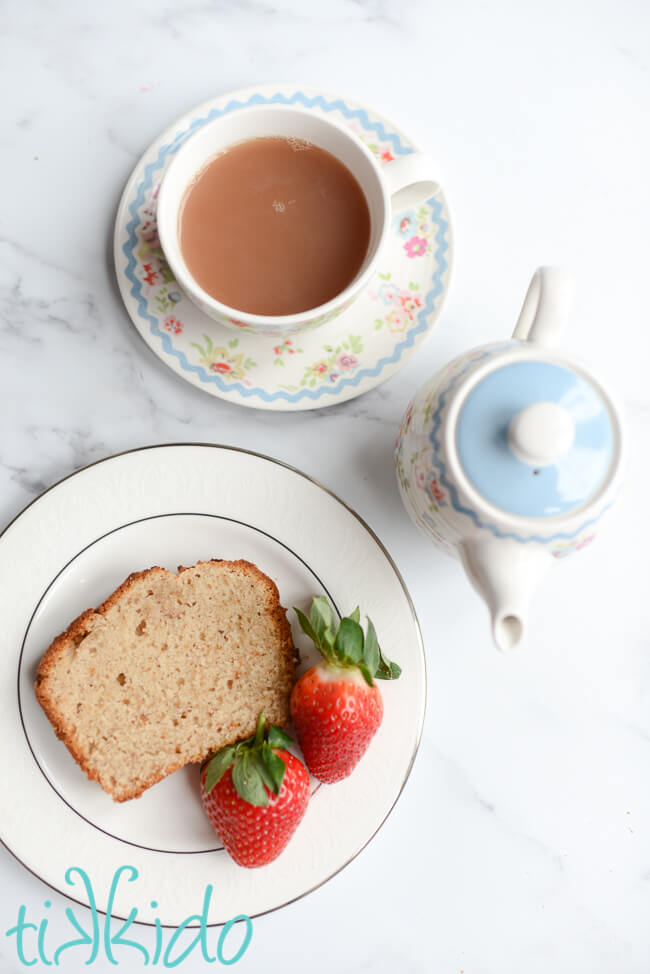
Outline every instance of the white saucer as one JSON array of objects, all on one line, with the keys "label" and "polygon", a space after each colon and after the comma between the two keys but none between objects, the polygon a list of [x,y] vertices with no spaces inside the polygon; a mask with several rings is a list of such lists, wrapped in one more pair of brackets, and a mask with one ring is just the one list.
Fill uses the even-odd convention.
[{"label": "white saucer", "polygon": [[427,336],[438,319],[449,288],[452,257],[452,241],[449,208],[442,190],[418,207],[394,215],[389,241],[377,274],[365,291],[344,314],[321,328],[295,335],[285,341],[229,330],[208,318],[186,298],[172,277],[159,245],[155,220],[156,197],[161,178],[170,159],[188,135],[211,119],[245,105],[269,103],[296,104],[329,116],[349,126],[383,162],[417,148],[399,128],[374,111],[351,100],[312,89],[283,85],[264,85],[219,96],[195,108],[172,125],[144,153],[126,185],[117,213],[114,250],[117,277],[125,305],[139,333],[163,362],[189,382],[215,396],[247,406],[278,410],[300,410],[317,408],[356,397],[384,381],[400,369]]},{"label": "white saucer", "polygon": [[[65,875],[73,867],[83,868],[91,881],[98,911],[106,912],[112,877],[121,866],[133,866],[139,875],[133,882],[121,881],[111,914],[124,919],[136,907],[138,922],[173,925],[201,911],[205,889],[212,885],[209,924],[222,924],[240,913],[254,917],[311,892],[351,861],[379,829],[405,785],[419,742],[424,714],[426,680],[423,649],[416,617],[403,581],[382,545],[358,516],[323,487],[292,468],[268,458],[227,447],[183,444],[147,448],[109,458],[75,473],[46,492],[19,515],[0,537],[0,610],[4,640],[0,657],[0,734],[3,744],[3,800],[0,804],[0,837],[9,850],[33,873],[63,894],[87,906],[89,897],[78,874]],[[200,807],[198,767],[188,766],[146,791],[140,799],[118,804],[87,778],[55,735],[32,689],[37,664],[52,639],[85,608],[99,604],[130,572],[157,564],[171,569],[214,557],[250,559],[277,582],[283,606],[307,608],[313,595],[326,593],[341,614],[357,605],[372,618],[387,655],[403,667],[401,679],[382,685],[385,719],[360,764],[345,782],[317,787],[299,829],[282,855],[271,865],[253,871],[236,866],[221,847]],[[294,636],[307,667],[314,653],[289,610]]]}]

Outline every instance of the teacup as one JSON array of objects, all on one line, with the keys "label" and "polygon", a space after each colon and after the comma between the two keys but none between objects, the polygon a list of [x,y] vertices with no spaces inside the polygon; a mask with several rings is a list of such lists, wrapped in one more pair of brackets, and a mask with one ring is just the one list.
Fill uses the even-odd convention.
[{"label": "teacup", "polygon": [[[381,166],[363,142],[351,131],[331,118],[293,106],[261,105],[238,109],[206,123],[179,148],[163,179],[158,198],[157,215],[158,231],[163,251],[176,280],[187,295],[206,315],[227,327],[275,337],[321,326],[346,310],[367,285],[375,272],[391,224],[391,206],[408,207],[434,195],[439,185],[436,166],[428,156],[418,152],[409,153]],[[206,292],[191,275],[184,259],[179,240],[179,217],[185,194],[195,176],[218,154],[233,145],[249,139],[276,136],[304,140],[331,153],[349,169],[364,193],[370,214],[370,238],[365,258],[354,280],[330,301],[300,313],[287,315],[262,315],[245,312],[222,303]]]}]

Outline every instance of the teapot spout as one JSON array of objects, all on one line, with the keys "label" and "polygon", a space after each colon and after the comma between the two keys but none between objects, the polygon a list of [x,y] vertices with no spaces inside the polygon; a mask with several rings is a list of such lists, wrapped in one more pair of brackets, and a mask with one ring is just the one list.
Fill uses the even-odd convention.
[{"label": "teapot spout", "polygon": [[527,626],[528,607],[531,596],[541,578],[552,563],[552,557],[545,549],[534,544],[526,545],[510,539],[479,538],[463,541],[460,546],[461,561],[472,584],[485,601],[491,614],[493,638],[498,648],[503,651],[515,648],[521,641]]}]

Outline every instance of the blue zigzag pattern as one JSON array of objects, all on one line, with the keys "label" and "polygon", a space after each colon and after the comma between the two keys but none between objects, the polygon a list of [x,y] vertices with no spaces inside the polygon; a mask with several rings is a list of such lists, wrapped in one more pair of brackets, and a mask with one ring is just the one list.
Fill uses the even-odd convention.
[{"label": "blue zigzag pattern", "polygon": [[140,281],[135,274],[136,261],[134,253],[137,244],[136,229],[139,223],[138,209],[144,201],[147,190],[152,186],[154,175],[168,155],[173,154],[195,130],[213,119],[236,109],[258,104],[301,104],[305,107],[317,107],[326,112],[339,111],[347,118],[357,118],[365,129],[376,132],[381,140],[390,142],[398,154],[405,155],[414,150],[402,144],[398,135],[387,131],[382,122],[372,122],[364,109],[352,109],[340,99],[328,101],[321,95],[310,97],[299,91],[289,96],[279,93],[269,97],[254,93],[245,103],[234,98],[222,109],[212,108],[205,117],[194,119],[184,131],[180,132],[168,143],[161,146],[156,159],[145,166],[143,179],[138,187],[136,196],[129,206],[131,217],[126,226],[128,237],[122,249],[127,259],[125,274],[131,285],[130,293],[137,303],[138,316],[147,322],[151,333],[160,340],[164,351],[178,360],[183,371],[195,373],[203,383],[213,383],[222,391],[228,393],[236,392],[245,398],[256,397],[267,403],[282,399],[291,402],[297,402],[303,399],[315,400],[327,395],[336,397],[343,388],[357,386],[364,379],[379,376],[386,366],[397,363],[405,350],[413,346],[417,336],[427,329],[427,316],[433,312],[437,299],[443,290],[442,277],[448,265],[444,255],[449,247],[446,237],[449,223],[442,218],[442,204],[434,198],[427,201],[432,208],[432,220],[438,228],[435,238],[437,246],[435,256],[437,269],[432,278],[432,287],[427,293],[424,306],[417,316],[417,325],[409,331],[404,340],[396,345],[392,354],[381,358],[373,368],[360,369],[353,377],[345,377],[335,385],[291,393],[281,390],[271,393],[259,387],[252,388],[239,383],[225,382],[221,376],[208,373],[203,366],[190,364],[184,352],[173,347],[170,335],[160,330],[157,319],[148,312]]},{"label": "blue zigzag pattern", "polygon": [[447,489],[453,509],[469,517],[477,528],[489,530],[496,538],[513,540],[520,543],[535,542],[546,545],[552,542],[572,539],[597,522],[600,518],[612,505],[613,501],[604,507],[597,516],[582,523],[578,529],[571,533],[559,532],[551,536],[529,535],[523,536],[513,532],[502,531],[495,525],[483,521],[474,510],[461,504],[456,486],[448,479],[446,466],[441,458],[441,445],[438,435],[442,421],[442,415],[448,396],[459,381],[471,367],[492,353],[488,350],[484,355],[476,358],[457,374],[439,396],[438,404],[433,416],[433,423],[430,435],[430,441],[433,448],[432,463],[438,470],[440,483]]}]

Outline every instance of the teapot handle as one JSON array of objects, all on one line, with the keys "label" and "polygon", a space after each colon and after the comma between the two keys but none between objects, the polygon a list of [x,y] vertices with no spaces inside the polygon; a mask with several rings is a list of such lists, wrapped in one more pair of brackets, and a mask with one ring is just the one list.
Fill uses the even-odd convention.
[{"label": "teapot handle", "polygon": [[561,335],[567,322],[573,291],[572,278],[569,272],[562,267],[542,266],[535,271],[528,289],[513,335],[514,339],[533,342],[545,346],[554,346]]}]

